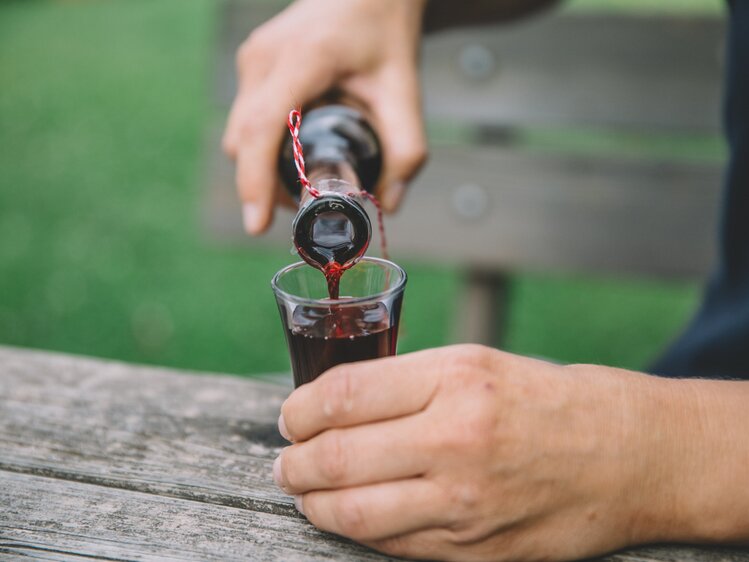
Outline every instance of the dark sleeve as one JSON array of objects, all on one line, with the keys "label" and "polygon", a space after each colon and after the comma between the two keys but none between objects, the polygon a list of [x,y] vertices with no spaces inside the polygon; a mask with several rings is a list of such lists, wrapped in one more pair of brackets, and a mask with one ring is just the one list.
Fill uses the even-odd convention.
[{"label": "dark sleeve", "polygon": [[424,29],[426,33],[456,27],[488,25],[516,20],[550,8],[558,4],[561,0],[467,0],[460,2],[453,0],[429,0],[424,14]]},{"label": "dark sleeve", "polygon": [[728,167],[726,172],[720,224],[718,262],[706,289],[701,307],[684,333],[651,369],[655,373],[668,376],[749,379],[749,0],[735,0],[730,3],[730,16],[725,85],[724,125],[730,149]]}]

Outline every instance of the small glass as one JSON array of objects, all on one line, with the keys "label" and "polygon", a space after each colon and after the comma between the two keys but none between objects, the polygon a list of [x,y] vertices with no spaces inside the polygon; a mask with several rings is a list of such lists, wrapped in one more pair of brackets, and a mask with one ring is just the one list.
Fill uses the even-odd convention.
[{"label": "small glass", "polygon": [[328,287],[323,273],[301,261],[286,267],[273,276],[272,286],[277,302],[289,349],[295,387],[311,381],[335,365],[395,355],[400,314],[407,277],[405,271],[397,265],[384,259],[366,257],[341,276],[339,300],[328,299]]}]

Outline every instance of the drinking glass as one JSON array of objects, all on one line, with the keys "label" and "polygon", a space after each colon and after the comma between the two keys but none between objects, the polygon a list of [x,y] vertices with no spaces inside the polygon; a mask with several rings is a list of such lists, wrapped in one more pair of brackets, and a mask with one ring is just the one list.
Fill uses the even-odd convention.
[{"label": "drinking glass", "polygon": [[366,257],[342,275],[340,283],[340,299],[329,300],[327,283],[323,273],[301,261],[285,267],[274,276],[272,283],[288,345],[295,387],[311,381],[334,365],[395,355],[400,314],[407,277],[405,271],[394,263],[380,258]]}]

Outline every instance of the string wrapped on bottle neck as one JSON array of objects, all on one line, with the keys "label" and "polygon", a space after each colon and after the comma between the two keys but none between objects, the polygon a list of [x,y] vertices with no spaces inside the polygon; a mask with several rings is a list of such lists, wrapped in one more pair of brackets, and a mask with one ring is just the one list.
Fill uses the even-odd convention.
[{"label": "string wrapped on bottle neck", "polygon": [[[303,146],[300,138],[300,132],[302,121],[302,114],[300,109],[292,109],[289,114],[287,120],[287,124],[291,137],[291,143],[293,154],[293,158],[299,182],[304,190],[313,198],[319,198],[323,194],[312,183],[307,176],[305,163]],[[384,218],[380,201],[371,193],[362,187],[360,189],[346,193],[347,196],[354,198],[360,196],[366,199],[372,203],[376,209],[382,254],[385,259],[388,259],[388,255],[386,239],[384,227]]]}]

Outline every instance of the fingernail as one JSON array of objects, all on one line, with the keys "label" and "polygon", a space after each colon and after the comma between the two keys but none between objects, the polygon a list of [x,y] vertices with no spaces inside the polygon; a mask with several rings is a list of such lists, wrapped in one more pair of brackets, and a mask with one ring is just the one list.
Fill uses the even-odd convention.
[{"label": "fingernail", "polygon": [[244,229],[251,234],[255,234],[259,232],[260,222],[260,214],[259,209],[255,203],[247,203],[242,206]]},{"label": "fingernail", "polygon": [[406,184],[402,181],[393,181],[388,187],[388,188],[384,194],[382,203],[387,211],[394,211],[398,205],[402,197],[406,187]]},{"label": "fingernail", "polygon": [[290,442],[293,441],[291,437],[286,426],[283,414],[281,414],[278,419],[278,429],[283,438]]},{"label": "fingernail", "polygon": [[294,501],[296,509],[303,515],[306,515],[304,514],[303,505],[303,496],[301,495],[295,495],[294,497]]},{"label": "fingernail", "polygon": [[285,491],[282,478],[281,465],[281,454],[275,460],[273,464],[273,477],[274,481],[278,487]]}]

